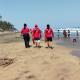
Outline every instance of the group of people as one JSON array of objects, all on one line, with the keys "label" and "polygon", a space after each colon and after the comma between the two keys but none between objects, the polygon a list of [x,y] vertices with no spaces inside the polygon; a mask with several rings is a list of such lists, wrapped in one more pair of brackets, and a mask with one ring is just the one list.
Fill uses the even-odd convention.
[{"label": "group of people", "polygon": [[[69,39],[70,35],[70,30],[66,31],[67,30],[63,30],[63,37],[66,38],[68,37]],[[60,30],[57,30],[58,35],[57,33],[58,39],[60,39]]]},{"label": "group of people", "polygon": [[65,38],[68,37],[70,37],[70,30],[68,30],[68,32],[65,30],[63,30],[63,34]]},{"label": "group of people", "polygon": [[[65,38],[70,37],[71,33],[70,34],[70,30],[65,31],[67,30],[63,30],[63,34]],[[78,30],[76,30],[76,31],[76,35],[78,38],[79,34]]]},{"label": "group of people", "polygon": [[[24,25],[21,31],[21,34],[23,37],[25,45],[26,48],[30,47],[30,43],[29,45],[30,39],[32,39],[32,41],[35,46],[35,47],[40,48],[41,47],[40,42],[42,36],[42,32],[36,23],[33,29],[31,29],[26,25],[28,24],[24,24]],[[45,29],[44,32],[45,37],[44,35],[45,39],[44,37],[46,44],[47,42],[47,44],[46,48],[50,48],[53,49],[52,44],[52,42],[54,35],[53,29],[51,28],[49,24],[47,24]]]}]

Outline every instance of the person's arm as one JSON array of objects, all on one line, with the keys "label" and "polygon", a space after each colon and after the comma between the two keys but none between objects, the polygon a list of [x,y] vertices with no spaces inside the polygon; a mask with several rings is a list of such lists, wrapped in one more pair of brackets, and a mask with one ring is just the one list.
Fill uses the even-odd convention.
[{"label": "person's arm", "polygon": [[21,38],[23,35],[23,28],[20,33],[21,33]]},{"label": "person's arm", "polygon": [[34,38],[34,29],[32,29],[31,34],[32,32],[31,36],[32,34],[32,41]]},{"label": "person's arm", "polygon": [[46,30],[44,30],[44,35],[46,39]]},{"label": "person's arm", "polygon": [[23,33],[23,28],[21,31],[21,36]]}]

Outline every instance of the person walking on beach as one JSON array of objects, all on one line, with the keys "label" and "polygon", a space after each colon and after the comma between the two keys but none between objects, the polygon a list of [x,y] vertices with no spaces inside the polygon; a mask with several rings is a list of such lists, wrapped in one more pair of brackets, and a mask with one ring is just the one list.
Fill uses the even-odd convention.
[{"label": "person walking on beach", "polygon": [[32,37],[34,41],[33,42],[36,46],[36,47],[40,48],[40,43],[41,35],[41,31],[38,26],[37,24],[36,24],[32,31]]},{"label": "person walking on beach", "polygon": [[28,24],[24,24],[24,26],[21,31],[21,34],[23,37],[25,45],[25,49],[26,48],[30,47],[29,43],[30,41],[30,37],[29,33],[30,31],[27,25]]},{"label": "person walking on beach", "polygon": [[54,48],[52,46],[52,40],[54,36],[54,34],[52,28],[51,29],[49,24],[47,24],[47,26],[44,32],[46,41],[47,43],[47,47],[45,48],[52,48],[50,49]]}]

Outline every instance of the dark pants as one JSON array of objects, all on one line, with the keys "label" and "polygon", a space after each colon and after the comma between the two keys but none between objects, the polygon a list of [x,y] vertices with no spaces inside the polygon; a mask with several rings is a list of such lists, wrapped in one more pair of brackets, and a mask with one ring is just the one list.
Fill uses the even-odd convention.
[{"label": "dark pants", "polygon": [[45,41],[49,41],[52,42],[52,37],[45,38],[48,40]]},{"label": "dark pants", "polygon": [[29,34],[24,34],[23,37],[26,49],[28,47],[29,47],[30,38]]}]

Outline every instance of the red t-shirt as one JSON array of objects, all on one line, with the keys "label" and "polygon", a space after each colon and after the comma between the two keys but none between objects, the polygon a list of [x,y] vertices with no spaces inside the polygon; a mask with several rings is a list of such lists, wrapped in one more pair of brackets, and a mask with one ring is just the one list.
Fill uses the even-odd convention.
[{"label": "red t-shirt", "polygon": [[22,34],[24,35],[25,34],[29,33],[29,28],[28,27],[24,28],[26,29],[22,28],[21,33]]},{"label": "red t-shirt", "polygon": [[32,32],[33,34],[31,35],[35,38],[40,38],[41,36],[41,32],[39,28],[34,28]]},{"label": "red t-shirt", "polygon": [[45,37],[47,38],[55,36],[54,35],[53,31],[50,27],[50,29],[45,29]]}]

